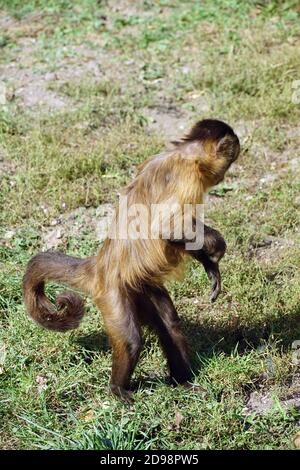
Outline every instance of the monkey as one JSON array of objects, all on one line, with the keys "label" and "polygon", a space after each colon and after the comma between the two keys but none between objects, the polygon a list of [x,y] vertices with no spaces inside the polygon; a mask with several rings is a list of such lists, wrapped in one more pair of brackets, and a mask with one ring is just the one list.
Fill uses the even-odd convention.
[{"label": "monkey", "polygon": [[[127,238],[108,236],[104,241],[97,255],[82,259],[51,251],[39,253],[30,260],[23,278],[23,293],[25,305],[30,316],[43,327],[50,330],[64,332],[78,327],[84,314],[84,303],[78,294],[67,290],[56,298],[56,309],[45,295],[44,288],[46,280],[60,282],[91,296],[95,305],[101,311],[112,349],[112,365],[110,389],[116,396],[129,403],[133,400],[130,388],[130,381],[142,348],[142,331],[144,326],[150,326],[157,335],[167,360],[171,381],[175,385],[181,384],[187,387],[193,387],[192,380],[193,375],[188,342],[181,329],[179,316],[165,285],[166,280],[180,271],[185,259],[191,256],[202,264],[212,284],[212,301],[216,300],[221,290],[221,279],[219,264],[226,250],[226,242],[220,233],[197,219],[194,208],[198,204],[202,204],[204,196],[208,189],[222,181],[227,170],[240,154],[239,139],[230,126],[222,121],[214,119],[204,119],[193,126],[189,133],[167,150],[148,159],[139,166],[135,178],[125,188],[121,194],[125,196],[129,207],[142,203],[148,211],[151,205],[174,201],[182,208],[186,203],[192,206],[192,226],[195,230],[178,236],[172,228],[169,236],[163,237],[160,231],[158,237]],[[199,230],[203,235],[203,245],[196,249],[189,249],[187,243],[194,242]],[[116,208],[115,227],[122,227],[126,221],[122,210]]]}]

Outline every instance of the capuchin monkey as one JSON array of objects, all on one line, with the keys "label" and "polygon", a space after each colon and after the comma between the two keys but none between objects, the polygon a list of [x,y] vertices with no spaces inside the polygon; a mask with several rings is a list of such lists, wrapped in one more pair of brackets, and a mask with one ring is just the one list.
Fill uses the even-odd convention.
[{"label": "capuchin monkey", "polygon": [[[47,329],[62,332],[78,327],[84,313],[83,301],[78,294],[68,291],[57,296],[56,309],[44,294],[45,281],[57,281],[90,295],[96,305],[101,311],[112,348],[112,370],[110,386],[112,392],[127,402],[131,402],[130,380],[138,360],[142,345],[142,326],[149,325],[157,334],[166,357],[173,383],[189,386],[192,375],[187,341],[181,331],[177,312],[163,283],[176,272],[186,256],[196,259],[203,265],[212,283],[211,301],[216,300],[221,288],[219,262],[226,251],[226,242],[218,231],[205,225],[193,215],[191,235],[170,233],[169,237],[132,238],[108,237],[104,242],[97,256],[81,259],[65,255],[59,252],[43,252],[33,257],[28,264],[23,281],[24,300],[28,312],[35,321]],[[230,126],[219,120],[207,119],[198,122],[182,140],[175,142],[173,148],[150,158],[141,165],[135,178],[123,191],[129,207],[139,203],[149,209],[154,204],[163,204],[173,200],[181,209],[187,204],[193,207],[203,203],[203,198],[208,189],[222,181],[227,170],[239,155],[240,147],[238,138]],[[117,208],[114,223],[123,224],[122,212]],[[202,245],[198,249],[190,248],[198,237],[202,238]]]}]

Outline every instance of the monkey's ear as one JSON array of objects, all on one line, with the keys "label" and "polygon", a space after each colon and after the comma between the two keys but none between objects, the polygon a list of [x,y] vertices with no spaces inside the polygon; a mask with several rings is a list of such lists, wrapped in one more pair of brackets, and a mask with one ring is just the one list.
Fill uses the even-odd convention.
[{"label": "monkey's ear", "polygon": [[236,160],[239,154],[240,150],[240,145],[238,137],[234,134],[234,135],[227,134],[222,138],[219,141],[216,148],[216,154],[217,158],[222,158],[232,162]]}]

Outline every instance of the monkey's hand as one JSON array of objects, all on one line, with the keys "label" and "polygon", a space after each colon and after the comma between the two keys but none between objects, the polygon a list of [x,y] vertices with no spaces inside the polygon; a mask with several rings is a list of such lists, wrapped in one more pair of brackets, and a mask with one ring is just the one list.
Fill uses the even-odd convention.
[{"label": "monkey's hand", "polygon": [[221,276],[219,268],[219,264],[218,261],[212,261],[211,257],[202,250],[195,252],[190,252],[190,254],[202,264],[206,272],[208,277],[211,281],[211,287],[212,291],[210,299],[213,303],[217,298],[221,291]]},{"label": "monkey's hand", "polygon": [[213,231],[217,234],[213,243],[210,243],[210,246],[199,251],[197,258],[202,264],[208,276],[211,281],[212,294],[211,295],[211,302],[215,301],[219,295],[221,291],[221,276],[219,268],[219,263],[225,253],[226,249],[226,243],[223,237],[217,231]]},{"label": "monkey's hand", "polygon": [[221,275],[219,269],[219,263],[226,251],[226,242],[220,233],[216,230],[204,225],[204,246],[199,250],[185,250],[185,243],[195,240],[179,239],[179,240],[172,238],[168,241],[172,244],[176,246],[180,249],[184,250],[194,258],[198,260],[203,266],[211,282],[212,290],[211,299],[212,303],[216,300],[221,291]]},{"label": "monkey's hand", "polygon": [[199,261],[203,266],[206,272],[208,277],[211,281],[211,295],[210,299],[213,303],[217,298],[221,291],[221,276],[219,268],[219,263],[216,257],[208,255],[203,249],[193,254],[193,257]]},{"label": "monkey's hand", "polygon": [[212,291],[211,298],[211,303],[215,301],[219,295],[221,291],[221,276],[218,263],[215,263],[209,260],[211,262],[207,263],[203,263],[203,265],[208,276],[211,281],[211,287]]}]

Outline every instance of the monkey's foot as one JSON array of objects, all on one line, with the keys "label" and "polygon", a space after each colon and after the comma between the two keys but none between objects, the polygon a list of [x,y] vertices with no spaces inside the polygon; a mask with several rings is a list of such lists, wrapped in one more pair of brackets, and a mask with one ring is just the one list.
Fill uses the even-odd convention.
[{"label": "monkey's foot", "polygon": [[111,392],[118,398],[125,403],[129,405],[132,405],[134,402],[133,396],[133,392],[132,392],[121,387],[113,384],[111,384],[110,387]]}]

